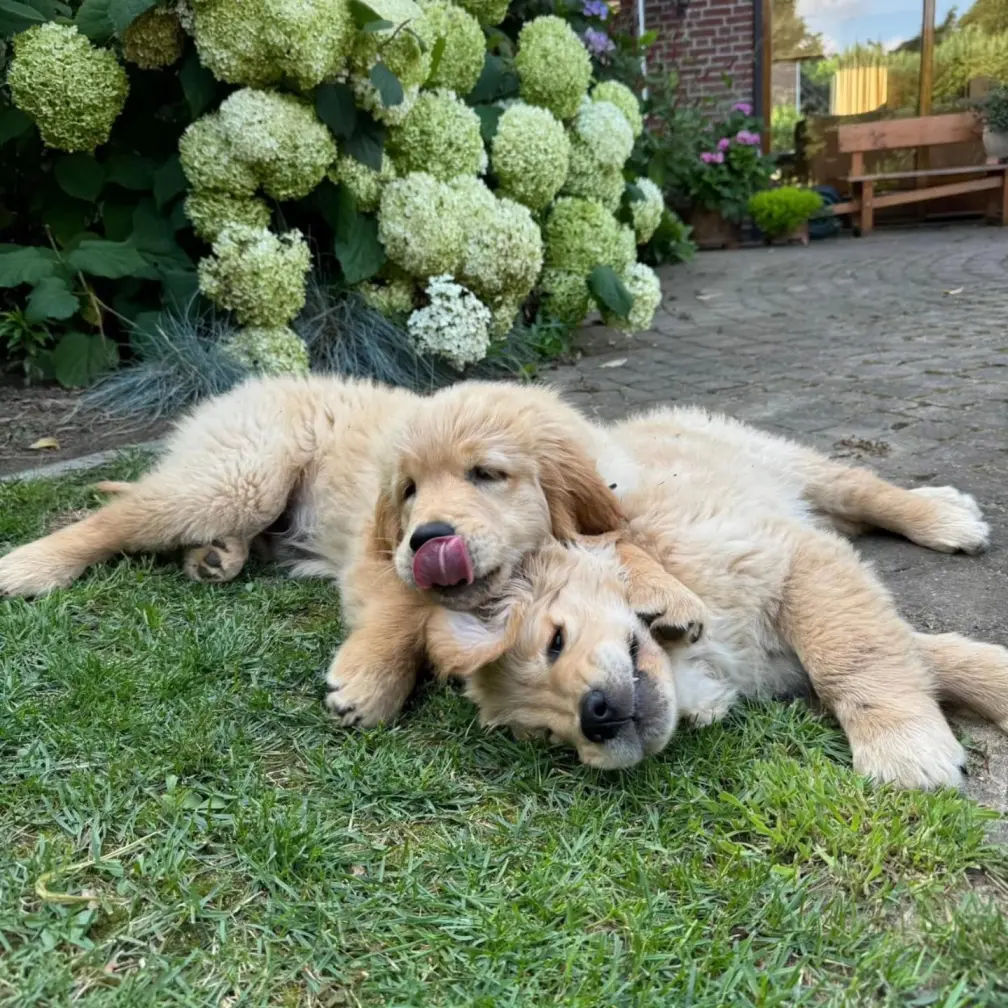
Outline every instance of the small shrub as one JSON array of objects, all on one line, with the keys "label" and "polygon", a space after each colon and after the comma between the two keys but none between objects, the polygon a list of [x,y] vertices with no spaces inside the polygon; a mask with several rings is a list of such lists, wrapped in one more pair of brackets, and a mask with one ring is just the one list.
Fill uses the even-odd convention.
[{"label": "small shrub", "polygon": [[1008,134],[1008,85],[1002,84],[994,87],[980,104],[980,111],[986,125],[993,133]]},{"label": "small shrub", "polygon": [[815,191],[793,187],[783,187],[758,193],[751,197],[748,204],[749,211],[759,229],[770,239],[790,235],[822,207],[822,197]]}]

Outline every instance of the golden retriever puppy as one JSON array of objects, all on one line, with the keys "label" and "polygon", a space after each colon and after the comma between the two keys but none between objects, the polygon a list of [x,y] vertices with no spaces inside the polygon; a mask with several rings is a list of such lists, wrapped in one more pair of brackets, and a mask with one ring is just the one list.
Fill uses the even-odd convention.
[{"label": "golden retriever puppy", "polygon": [[[354,637],[333,665],[342,681],[342,695],[330,705],[345,722],[370,725],[396,714],[412,688],[423,653],[423,614],[438,601],[460,607],[481,604],[523,552],[537,547],[549,538],[616,528],[622,519],[616,500],[596,472],[592,461],[569,433],[543,424],[538,453],[520,432],[509,442],[511,417],[502,417],[498,449],[508,454],[509,480],[492,494],[485,491],[482,465],[495,466],[501,459],[463,443],[454,502],[459,527],[468,529],[470,545],[462,569],[436,528],[416,528],[430,495],[427,480],[411,534],[416,546],[418,581],[405,582],[375,545],[376,504],[385,474],[397,460],[397,445],[408,423],[434,400],[364,381],[314,377],[258,379],[203,404],[181,422],[154,469],[134,484],[104,484],[114,499],[89,517],[0,557],[0,595],[34,595],[72,583],[87,567],[119,553],[187,548],[184,569],[197,580],[223,583],[239,574],[255,538],[270,531],[278,556],[296,576],[324,576],[339,582],[346,625],[379,628],[370,638]],[[462,383],[451,391],[452,410],[465,417],[470,400],[485,400],[488,386]],[[389,535],[391,511],[383,501],[377,512],[383,544]],[[478,528],[493,528],[500,550],[479,538]],[[419,539],[432,542],[425,552]]]},{"label": "golden retriever puppy", "polygon": [[[958,782],[963,754],[937,706],[924,665],[886,593],[847,544],[825,528],[854,532],[867,525],[880,526],[936,549],[975,551],[985,548],[989,532],[973,499],[949,487],[904,491],[863,470],[842,466],[795,444],[697,409],[664,410],[606,428],[590,425],[546,391],[504,386],[460,403],[456,389],[434,396],[428,409],[412,418],[399,447],[395,470],[379,496],[375,546],[406,585],[434,590],[449,607],[458,591],[483,601],[513,563],[515,527],[505,516],[513,479],[530,480],[522,459],[532,456],[538,470],[558,455],[576,459],[574,487],[587,471],[562,441],[567,436],[592,456],[604,481],[613,487],[637,535],[658,536],[653,551],[668,569],[709,604],[733,614],[725,648],[744,666],[757,660],[770,671],[800,661],[823,700],[832,708],[851,739],[856,765],[877,778],[919,787]],[[366,651],[369,641],[379,642],[384,627],[364,622],[346,643]],[[688,577],[665,564],[664,552],[691,542]],[[339,708],[341,685],[334,669],[330,704]],[[523,503],[522,520],[533,511]]]},{"label": "golden retriever puppy", "polygon": [[[717,570],[696,554],[700,536],[677,545],[652,517],[632,523],[663,554],[664,569],[647,552],[607,543],[553,544],[525,558],[491,612],[480,615],[444,610],[432,613],[427,626],[430,657],[448,673],[462,678],[484,724],[510,726],[518,737],[541,735],[573,745],[584,763],[609,770],[629,766],[667,746],[681,718],[704,726],[723,717],[740,697],[768,697],[808,691],[810,677],[848,732],[857,770],[904,787],[928,788],[960,783],[958,764],[962,754],[944,723],[928,733],[915,718],[938,698],[970,707],[1008,731],[1008,650],[952,634],[926,635],[899,625],[882,587],[858,579],[849,593],[832,581],[833,608],[816,595],[796,599],[778,576],[760,570],[761,555],[711,551]],[[831,570],[835,559],[824,555],[816,576],[829,584],[836,573],[842,580],[849,547],[827,533],[822,546],[841,555],[840,571]],[[868,679],[885,676],[888,700],[884,710],[851,716],[851,709],[878,694]],[[693,579],[713,595],[702,600],[678,579]],[[808,673],[801,664],[814,656]],[[915,725],[904,739],[908,719]],[[860,634],[848,642],[851,628]]]}]

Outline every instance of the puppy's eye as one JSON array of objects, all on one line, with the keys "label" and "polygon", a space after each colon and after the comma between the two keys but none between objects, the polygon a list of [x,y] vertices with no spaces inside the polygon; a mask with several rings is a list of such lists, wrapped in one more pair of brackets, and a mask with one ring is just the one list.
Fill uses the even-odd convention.
[{"label": "puppy's eye", "polygon": [[558,658],[563,650],[565,643],[565,635],[562,627],[558,627],[553,635],[547,648],[547,656],[549,661],[553,662]]},{"label": "puppy's eye", "polygon": [[481,466],[477,466],[470,469],[466,475],[467,480],[475,484],[494,483],[506,480],[506,474],[496,470],[492,470]]},{"label": "puppy's eye", "polygon": [[410,499],[416,495],[416,486],[413,480],[409,480],[403,485],[402,492],[402,498],[404,501]]}]

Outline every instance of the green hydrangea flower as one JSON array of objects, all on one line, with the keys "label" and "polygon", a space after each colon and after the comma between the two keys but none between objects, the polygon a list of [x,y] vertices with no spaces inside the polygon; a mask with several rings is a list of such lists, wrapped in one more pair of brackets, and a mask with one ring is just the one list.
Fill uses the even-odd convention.
[{"label": "green hydrangea flower", "polygon": [[610,80],[599,83],[591,92],[592,100],[599,102],[609,102],[618,108],[622,112],[631,128],[633,138],[639,137],[643,130],[643,120],[638,99],[631,89],[619,81]]},{"label": "green hydrangea flower", "polygon": [[310,361],[306,345],[290,327],[247,327],[222,344],[228,352],[252,369],[264,375],[282,375],[286,374],[303,375],[308,373]]},{"label": "green hydrangea flower", "polygon": [[622,169],[618,167],[604,167],[594,157],[589,147],[575,135],[570,137],[570,155],[569,170],[561,191],[565,195],[594,200],[613,213],[619,208],[625,185]]},{"label": "green hydrangea flower", "polygon": [[499,121],[491,151],[492,170],[500,185],[501,193],[537,211],[546,207],[561,189],[569,169],[570,145],[562,125],[548,110],[517,102],[505,110]]},{"label": "green hydrangea flower", "polygon": [[650,328],[656,311],[661,302],[661,291],[660,282],[654,271],[644,264],[634,263],[620,276],[635,301],[627,319],[623,319],[603,309],[602,314],[606,324],[631,332],[641,332]]},{"label": "green hydrangea flower", "polygon": [[459,175],[476,175],[485,172],[487,162],[478,115],[450,91],[422,92],[413,108],[389,139],[389,148],[398,171],[404,174],[423,171],[443,181]]},{"label": "green hydrangea flower", "polygon": [[196,233],[206,241],[212,243],[224,228],[233,224],[239,224],[258,229],[266,228],[270,221],[270,208],[261,200],[253,197],[235,196],[223,192],[191,191],[185,200],[184,209]]},{"label": "green hydrangea flower", "polygon": [[622,112],[614,104],[604,101],[594,101],[585,100],[581,105],[572,126],[573,133],[583,142],[597,162],[603,167],[621,169],[632,152],[634,140],[630,126]]},{"label": "green hydrangea flower", "polygon": [[472,15],[482,24],[488,26],[495,26],[501,23],[507,15],[509,0],[459,0],[460,6]]},{"label": "green hydrangea flower", "polygon": [[13,38],[13,56],[7,78],[13,103],[35,122],[46,145],[69,152],[91,151],[107,141],[113,124],[123,107],[129,88],[126,74],[110,50],[95,47],[75,27],[48,22],[30,28]]},{"label": "green hydrangea flower", "polygon": [[543,253],[541,232],[527,207],[506,198],[495,200],[492,211],[481,213],[471,224],[462,254],[458,279],[494,312],[509,313],[507,331],[518,307],[531,292],[542,267]]},{"label": "green hydrangea flower", "polygon": [[496,211],[496,197],[488,188],[483,180],[472,175],[461,175],[447,181],[448,187],[454,194],[455,217],[468,228],[477,226],[478,222],[487,218]]},{"label": "green hydrangea flower", "polygon": [[587,92],[592,72],[591,60],[586,49],[568,24],[559,17],[548,15],[538,17],[524,25],[519,34],[515,66],[519,79],[521,96],[526,102],[547,108],[559,119],[566,120],[574,116]]},{"label": "green hydrangea flower", "polygon": [[619,224],[612,213],[594,201],[561,196],[555,203],[546,222],[543,232],[546,266],[585,276],[598,265],[608,265],[620,274],[627,271],[635,258],[636,244],[632,230]]},{"label": "green hydrangea flower", "polygon": [[328,129],[317,117],[312,106],[294,96],[274,92],[243,89],[229,96],[219,107],[219,121],[235,155],[251,167],[267,193],[279,200],[299,199],[311,192],[322,179],[337,155],[336,146]]},{"label": "green hydrangea flower", "polygon": [[222,230],[213,244],[213,255],[201,260],[198,267],[199,289],[219,305],[233,312],[241,325],[266,328],[282,327],[300,311],[305,302],[305,278],[310,265],[310,252],[300,232],[295,230],[278,237],[266,229],[236,224]]},{"label": "green hydrangea flower", "polygon": [[485,60],[486,48],[485,37],[477,19],[466,11],[447,0],[418,0],[424,14],[424,37],[432,47],[440,37],[446,41],[439,65],[426,82],[426,86],[449,89],[462,96],[470,93],[481,75]]},{"label": "green hydrangea flower", "polygon": [[221,123],[219,114],[215,112],[203,117],[190,125],[179,140],[180,161],[189,185],[197,190],[226,192],[234,196],[251,196],[257,189],[259,181],[255,171],[237,156]]},{"label": "green hydrangea flower", "polygon": [[416,287],[412,279],[404,276],[397,276],[380,283],[369,281],[358,285],[356,289],[367,304],[387,317],[407,316],[415,309]]},{"label": "green hydrangea flower", "polygon": [[454,274],[460,260],[466,232],[458,213],[459,201],[455,189],[426,173],[416,172],[388,183],[382,194],[379,215],[379,236],[389,260],[416,278],[426,278],[442,274]]},{"label": "green hydrangea flower", "polygon": [[642,177],[635,180],[634,184],[643,195],[643,199],[632,201],[630,206],[637,243],[641,245],[646,244],[650,240],[660,223],[665,207],[663,195],[659,187],[648,178]]},{"label": "green hydrangea flower", "polygon": [[201,0],[194,7],[194,35],[201,62],[222,81],[260,88],[288,77],[302,90],[307,90],[344,69],[349,58],[354,35],[348,0],[245,0],[240,5],[231,0]]},{"label": "green hydrangea flower", "polygon": [[554,319],[572,325],[579,325],[595,306],[585,275],[564,270],[548,268],[543,271],[539,281],[539,287],[543,295],[542,302],[544,310]]},{"label": "green hydrangea flower", "polygon": [[122,34],[122,51],[125,59],[144,69],[154,69],[166,67],[176,62],[182,55],[185,37],[181,22],[174,11],[154,7],[142,14],[128,26]]},{"label": "green hydrangea flower", "polygon": [[386,184],[397,176],[394,164],[388,156],[383,153],[381,172],[377,172],[350,155],[340,153],[335,163],[329,170],[328,176],[334,183],[345,186],[354,196],[358,210],[370,213],[378,209],[382,192]]}]

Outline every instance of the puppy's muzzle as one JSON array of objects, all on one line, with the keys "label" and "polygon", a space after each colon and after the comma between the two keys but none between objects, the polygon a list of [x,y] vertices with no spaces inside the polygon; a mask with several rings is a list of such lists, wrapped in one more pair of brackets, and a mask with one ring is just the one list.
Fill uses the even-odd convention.
[{"label": "puppy's muzzle", "polygon": [[632,720],[633,713],[632,704],[628,707],[626,703],[619,703],[610,694],[598,689],[593,689],[584,695],[581,702],[579,716],[581,731],[588,740],[594,743],[604,743],[612,740],[628,722]]}]

